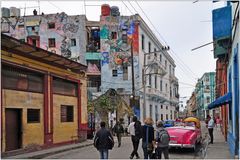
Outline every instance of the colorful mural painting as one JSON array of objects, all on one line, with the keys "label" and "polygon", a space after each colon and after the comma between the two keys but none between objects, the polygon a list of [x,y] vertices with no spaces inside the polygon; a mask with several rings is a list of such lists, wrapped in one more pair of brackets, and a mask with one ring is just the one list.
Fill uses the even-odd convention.
[{"label": "colorful mural painting", "polygon": [[2,32],[12,37],[25,41],[30,38],[33,43],[36,39],[40,40],[39,47],[63,56],[77,61],[81,63],[86,64],[85,60],[84,55],[86,51],[86,36],[81,36],[86,34],[85,25],[86,17],[83,15],[69,16],[63,12],[62,13],[41,15],[37,15],[22,17],[2,17],[1,20],[2,27],[1,25]]},{"label": "colorful mural painting", "polygon": [[[132,44],[134,55],[138,55],[139,50],[138,49],[139,45],[138,44],[138,25],[133,18],[134,17],[127,17],[119,16],[115,17],[111,16],[101,16],[100,21],[100,28],[101,48],[101,52],[109,52],[109,59],[108,63],[110,68],[122,68],[122,66],[129,66],[131,61],[130,60],[130,55],[131,45],[128,45],[132,43]],[[124,34],[126,33],[127,42],[123,39],[125,35]],[[102,63],[102,64],[106,64],[106,59],[104,59]]]}]

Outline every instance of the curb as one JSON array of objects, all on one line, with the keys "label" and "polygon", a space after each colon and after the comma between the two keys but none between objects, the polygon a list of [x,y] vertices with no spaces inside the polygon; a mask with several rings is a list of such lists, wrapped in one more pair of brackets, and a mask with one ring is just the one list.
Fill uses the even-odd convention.
[{"label": "curb", "polygon": [[[34,155],[27,156],[21,155],[23,156],[19,155],[19,156],[6,157],[3,159],[40,159],[48,156],[51,155],[59,153],[70,150],[75,149],[81,148],[93,145],[93,143],[89,143],[89,144],[80,145],[78,146],[74,146],[66,148],[61,149],[54,151],[46,151],[45,153],[41,153]],[[31,154],[30,152],[29,154]]]}]

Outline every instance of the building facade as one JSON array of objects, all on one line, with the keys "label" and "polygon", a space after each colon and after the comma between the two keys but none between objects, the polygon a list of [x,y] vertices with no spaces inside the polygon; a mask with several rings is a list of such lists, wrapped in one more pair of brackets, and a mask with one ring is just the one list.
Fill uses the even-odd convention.
[{"label": "building facade", "polygon": [[224,7],[213,10],[213,40],[215,45],[214,52],[214,58],[218,58],[217,63],[217,70],[223,69],[223,72],[218,72],[224,74],[224,76],[218,75],[218,78],[222,78],[223,82],[218,85],[225,85],[217,91],[218,96],[216,100],[208,106],[209,109],[213,109],[221,106],[223,125],[223,132],[227,141],[231,153],[233,158],[239,158],[239,152],[240,154],[239,145],[239,103],[240,99],[239,95],[240,91],[239,86],[240,82],[239,77],[240,72],[239,62],[239,44],[240,40],[239,29],[239,2],[229,1]]},{"label": "building facade", "polygon": [[196,116],[196,108],[197,110],[196,105],[196,96],[195,92],[193,92],[190,98],[187,102],[187,108],[186,106],[187,110],[187,116]]},{"label": "building facade", "polygon": [[215,72],[207,72],[209,73],[204,73],[202,77],[198,80],[195,91],[196,95],[197,111],[197,115],[201,120],[205,119],[209,114],[212,118],[213,117],[217,114],[219,114],[219,111],[217,110],[210,110],[208,109],[208,105],[215,100]]},{"label": "building facade", "polygon": [[1,70],[2,77],[1,98],[2,102],[1,107],[1,151],[4,152],[32,146],[35,145],[43,147],[71,143],[76,140],[85,140],[87,137],[86,127],[87,129],[87,93],[85,73],[87,67],[76,62],[63,57],[33,46],[3,34],[1,36]]},{"label": "building facade", "polygon": [[[163,50],[163,46],[144,21],[139,15],[126,16],[122,16],[117,12],[110,15],[110,13],[102,14],[100,20],[100,32],[102,60],[101,77],[101,91],[104,92],[111,88],[117,90],[119,94],[126,95],[130,101],[131,97],[134,97],[134,105],[132,105],[135,114],[143,121],[146,116],[152,117],[154,121],[161,119],[163,120],[175,118],[176,107],[178,104],[178,80],[175,76],[175,65],[174,61],[168,53],[169,52]],[[145,103],[144,100],[144,95],[145,97]]]}]

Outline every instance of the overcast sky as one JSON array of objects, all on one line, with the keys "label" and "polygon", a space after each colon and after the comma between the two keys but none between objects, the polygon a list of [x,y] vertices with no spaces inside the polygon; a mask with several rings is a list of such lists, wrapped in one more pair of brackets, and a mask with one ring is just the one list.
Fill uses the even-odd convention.
[{"label": "overcast sky", "polygon": [[[212,0],[206,1],[200,0],[196,2],[196,0],[178,1],[169,0],[149,1],[115,1],[111,2],[105,1],[54,1],[31,1],[11,1],[2,1],[1,7],[21,7],[21,15],[32,15],[33,8],[28,8],[37,6],[40,4],[40,12],[44,12],[45,14],[61,12],[65,12],[69,15],[78,15],[86,13],[88,20],[99,20],[101,12],[101,4],[107,3],[111,5],[119,6],[121,15],[129,15],[137,13],[144,19],[162,43],[169,45],[171,49],[170,54],[175,61],[176,67],[176,75],[179,80],[180,101],[184,101],[184,106],[186,100],[190,97],[198,78],[199,78],[206,72],[215,72],[216,61],[213,57],[213,46],[212,44],[194,51],[190,50],[194,48],[210,42],[212,42],[212,9],[225,5],[225,2],[212,3]],[[139,7],[140,6],[147,15],[147,18]],[[24,9],[25,5],[27,9]],[[154,24],[154,27],[150,24]],[[182,97],[188,97],[186,98],[180,98]],[[147,19],[149,18],[151,22]]]}]

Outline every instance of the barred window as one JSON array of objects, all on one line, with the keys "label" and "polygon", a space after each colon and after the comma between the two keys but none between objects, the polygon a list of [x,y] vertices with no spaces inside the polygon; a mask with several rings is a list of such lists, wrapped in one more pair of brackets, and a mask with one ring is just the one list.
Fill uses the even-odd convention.
[{"label": "barred window", "polygon": [[12,66],[7,66],[3,65],[2,68],[2,85],[4,89],[22,90],[32,92],[38,92],[42,93],[43,91],[43,74],[38,73],[36,72],[28,71],[23,69],[11,67]]},{"label": "barred window", "polygon": [[73,110],[73,106],[65,105],[61,105],[61,122],[73,122],[74,117],[73,116],[73,112],[74,114]]},{"label": "barred window", "polygon": [[53,80],[53,92],[54,94],[58,94],[72,96],[77,96],[77,83],[72,82],[59,78],[54,77]]}]

